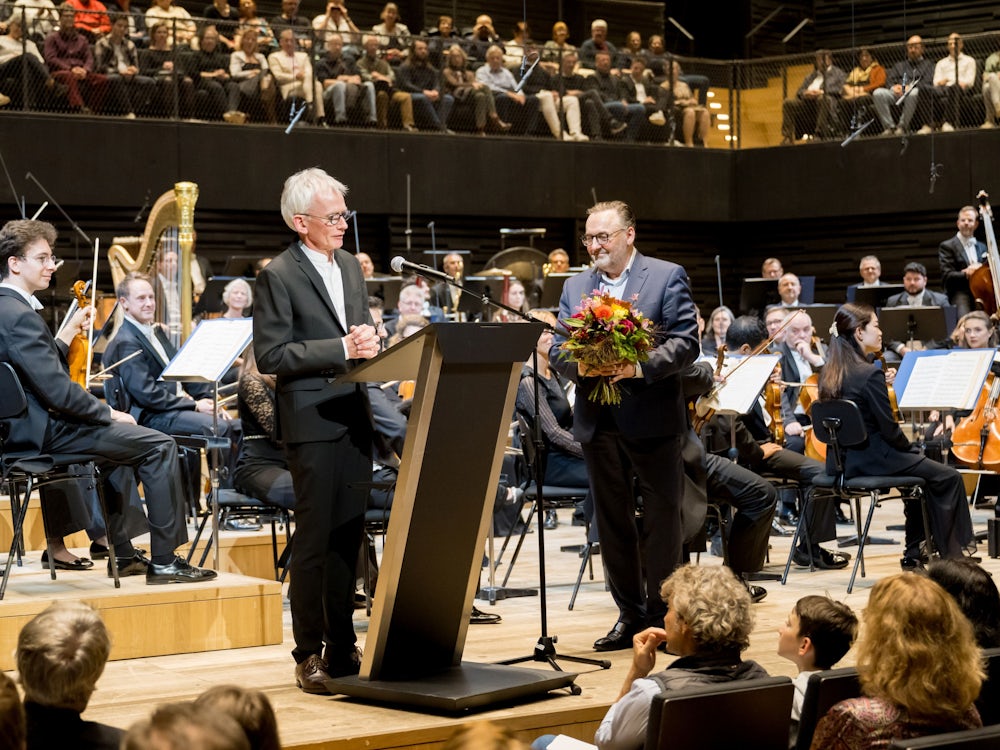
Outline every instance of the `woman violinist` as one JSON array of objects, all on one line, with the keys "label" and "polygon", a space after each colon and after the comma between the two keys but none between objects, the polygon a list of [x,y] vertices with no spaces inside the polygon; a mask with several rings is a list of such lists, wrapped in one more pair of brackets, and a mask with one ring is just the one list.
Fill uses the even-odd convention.
[{"label": "woman violinist", "polygon": [[[933,461],[920,454],[903,434],[893,417],[886,386],[887,374],[871,362],[871,356],[882,350],[882,333],[872,307],[845,303],[836,313],[826,364],[819,377],[819,400],[847,399],[857,403],[869,435],[865,445],[847,450],[845,463],[847,477],[867,475],[880,476],[904,475],[921,477],[926,480],[925,495],[932,536],[942,558],[961,558],[964,550],[973,540],[972,526],[962,478],[955,469]],[[922,567],[921,543],[924,535],[920,507],[907,499],[904,503],[905,518],[905,550],[901,565],[905,570]]]}]

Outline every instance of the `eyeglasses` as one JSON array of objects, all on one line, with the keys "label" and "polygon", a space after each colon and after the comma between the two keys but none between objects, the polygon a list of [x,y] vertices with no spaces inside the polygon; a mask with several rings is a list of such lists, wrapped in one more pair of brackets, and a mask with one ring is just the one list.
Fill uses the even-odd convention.
[{"label": "eyeglasses", "polygon": [[37,262],[39,265],[44,266],[49,263],[58,266],[60,262],[59,258],[52,254],[48,255],[42,255],[29,257],[27,256],[16,256],[24,260],[31,260]]},{"label": "eyeglasses", "polygon": [[595,235],[587,234],[581,235],[579,238],[584,248],[589,248],[595,240],[601,246],[606,246],[609,241],[616,235],[627,230],[627,227],[623,227],[610,233],[604,232]]},{"label": "eyeglasses", "polygon": [[317,219],[323,222],[326,226],[331,227],[335,226],[342,220],[346,223],[355,217],[357,211],[346,211],[342,213],[336,213],[325,216],[318,216],[306,213],[299,213],[298,215]]}]

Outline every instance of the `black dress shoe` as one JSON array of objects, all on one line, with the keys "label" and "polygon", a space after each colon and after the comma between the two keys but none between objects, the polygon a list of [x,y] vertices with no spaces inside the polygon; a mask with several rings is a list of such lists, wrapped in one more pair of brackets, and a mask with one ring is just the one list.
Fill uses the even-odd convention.
[{"label": "black dress shoe", "polygon": [[327,695],[331,694],[325,683],[331,678],[327,671],[327,664],[319,655],[315,654],[310,656],[304,661],[296,665],[295,671],[296,685],[305,693]]},{"label": "black dress shoe", "polygon": [[95,542],[91,542],[89,551],[90,557],[94,560],[107,559],[109,555],[109,548],[106,546]]},{"label": "black dress shoe", "polygon": [[[77,558],[71,561],[54,560],[54,566],[56,570],[79,571],[90,570],[95,564],[88,558]],[[47,550],[42,552],[41,563],[42,569],[49,569],[50,565]]]},{"label": "black dress shoe", "polygon": [[[145,556],[142,550],[137,549],[131,556],[123,557],[116,556],[115,561],[118,568],[119,577],[123,577],[139,575],[144,575],[148,572],[149,560]],[[110,559],[107,564],[107,574],[109,578],[113,576]]]},{"label": "black dress shoe", "polygon": [[473,606],[470,616],[470,624],[496,624],[501,622],[501,615],[494,613],[486,613]]},{"label": "black dress shoe", "polygon": [[332,657],[328,652],[325,661],[327,675],[331,678],[356,675],[360,672],[362,653],[359,648],[353,647],[351,651],[338,657]]},{"label": "black dress shoe", "polygon": [[924,561],[918,557],[912,557],[904,556],[900,561],[901,569],[905,572],[913,572],[923,570],[925,567]]},{"label": "black dress shoe", "polygon": [[[840,569],[844,568],[849,564],[850,556],[844,553],[838,552],[832,552],[824,548],[819,547],[817,553],[812,558],[811,564],[816,568],[827,570]],[[797,548],[793,553],[793,561],[797,566],[810,567],[810,558],[807,552]]]},{"label": "black dress shoe", "polygon": [[557,527],[559,523],[556,511],[553,509],[545,510],[544,525],[545,530],[553,530]]},{"label": "black dress shoe", "polygon": [[259,531],[262,527],[261,523],[251,518],[228,518],[224,524],[224,529],[230,531],[244,532],[251,531]]},{"label": "black dress shoe", "polygon": [[146,574],[146,585],[156,585],[178,583],[189,583],[206,581],[216,578],[217,574],[214,570],[201,569],[188,564],[183,558],[176,556],[170,564],[160,565],[150,562]]},{"label": "black dress shoe", "polygon": [[632,642],[633,636],[640,630],[635,625],[618,621],[605,637],[600,638],[595,641],[593,647],[595,651],[603,652],[628,649],[632,647]]}]

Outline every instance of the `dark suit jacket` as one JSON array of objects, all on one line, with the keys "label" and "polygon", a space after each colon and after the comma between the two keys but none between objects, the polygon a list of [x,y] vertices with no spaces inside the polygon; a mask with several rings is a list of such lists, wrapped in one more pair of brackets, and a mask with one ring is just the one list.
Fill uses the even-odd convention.
[{"label": "dark suit jacket", "polygon": [[[963,271],[969,265],[964,248],[956,235],[939,244],[938,254],[942,278],[942,284],[949,298],[956,292],[968,291],[968,281]],[[988,251],[985,244],[976,240],[977,256],[980,262],[984,260]]]},{"label": "dark suit jacket", "polygon": [[42,452],[52,412],[69,421],[93,425],[112,423],[109,408],[70,379],[57,343],[40,315],[34,311],[25,299],[12,289],[0,288],[0,360],[12,365],[24,389],[27,401],[27,416],[8,421],[10,432],[6,447],[9,451],[31,451]]},{"label": "dark suit jacket", "polygon": [[342,275],[348,329],[338,321],[324,283],[298,243],[294,242],[262,271],[255,284],[254,349],[260,371],[277,375],[276,400],[276,439],[290,443],[334,440],[357,426],[371,432],[371,416],[364,384],[343,383],[335,377],[349,372],[358,362],[346,359],[343,339],[352,325],[373,324],[367,305],[367,292],[359,264],[352,255],[339,248],[334,256]]},{"label": "dark suit jacket", "polygon": [[[138,423],[143,424],[143,412],[156,413],[171,411],[193,411],[196,405],[194,400],[177,395],[176,383],[157,380],[166,367],[146,337],[130,320],[125,320],[120,328],[105,350],[103,361],[109,364],[119,361],[139,350],[143,353],[118,366],[117,370],[131,401],[130,413]],[[214,397],[211,387],[203,383],[187,383],[183,388],[195,399]],[[158,328],[156,334],[168,357],[172,359],[177,352],[162,331]]]},{"label": "dark suit jacket", "polygon": [[[868,434],[866,444],[847,450],[845,466],[847,476],[906,474],[908,469],[923,459],[922,455],[912,446],[893,417],[886,387],[885,376],[880,367],[865,364],[851,369],[845,376],[841,390],[841,397],[855,402],[861,412]],[[828,471],[832,471],[833,455],[828,455]]]},{"label": "dark suit jacket", "polygon": [[[944,306],[948,304],[948,299],[946,295],[940,293],[925,289],[920,300],[919,304],[923,306]],[[904,292],[890,297],[886,300],[885,307],[901,307],[909,305],[907,293]]]},{"label": "dark suit jacket", "polygon": [[[680,375],[697,358],[698,346],[696,311],[691,296],[687,274],[682,267],[671,262],[646,257],[637,251],[623,295],[626,300],[637,294],[636,307],[658,327],[657,343],[648,360],[641,365],[643,377],[622,381],[622,402],[620,406],[606,408],[619,429],[633,439],[680,435],[687,433],[687,419]],[[579,383],[574,414],[574,437],[581,443],[589,442],[597,428],[602,408],[587,397],[599,381],[595,378],[577,378],[577,364],[570,361],[560,348],[565,337],[556,335],[549,359],[559,372]],[[560,301],[559,319],[568,318],[575,312],[582,298],[601,285],[600,271],[589,269],[566,280]]]}]

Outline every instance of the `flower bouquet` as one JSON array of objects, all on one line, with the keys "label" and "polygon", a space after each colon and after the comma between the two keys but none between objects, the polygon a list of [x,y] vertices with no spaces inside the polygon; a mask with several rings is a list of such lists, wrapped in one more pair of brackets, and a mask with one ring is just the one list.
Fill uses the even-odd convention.
[{"label": "flower bouquet", "polygon": [[[632,302],[622,300],[595,290],[589,296],[585,295],[575,314],[562,321],[567,330],[567,339],[561,347],[569,354],[570,360],[592,367],[599,367],[624,362],[635,364],[647,361],[654,344],[654,323],[634,308]],[[611,382],[610,376],[600,376],[600,381],[588,396],[589,400],[605,405],[619,405],[621,401],[620,385]]]}]

